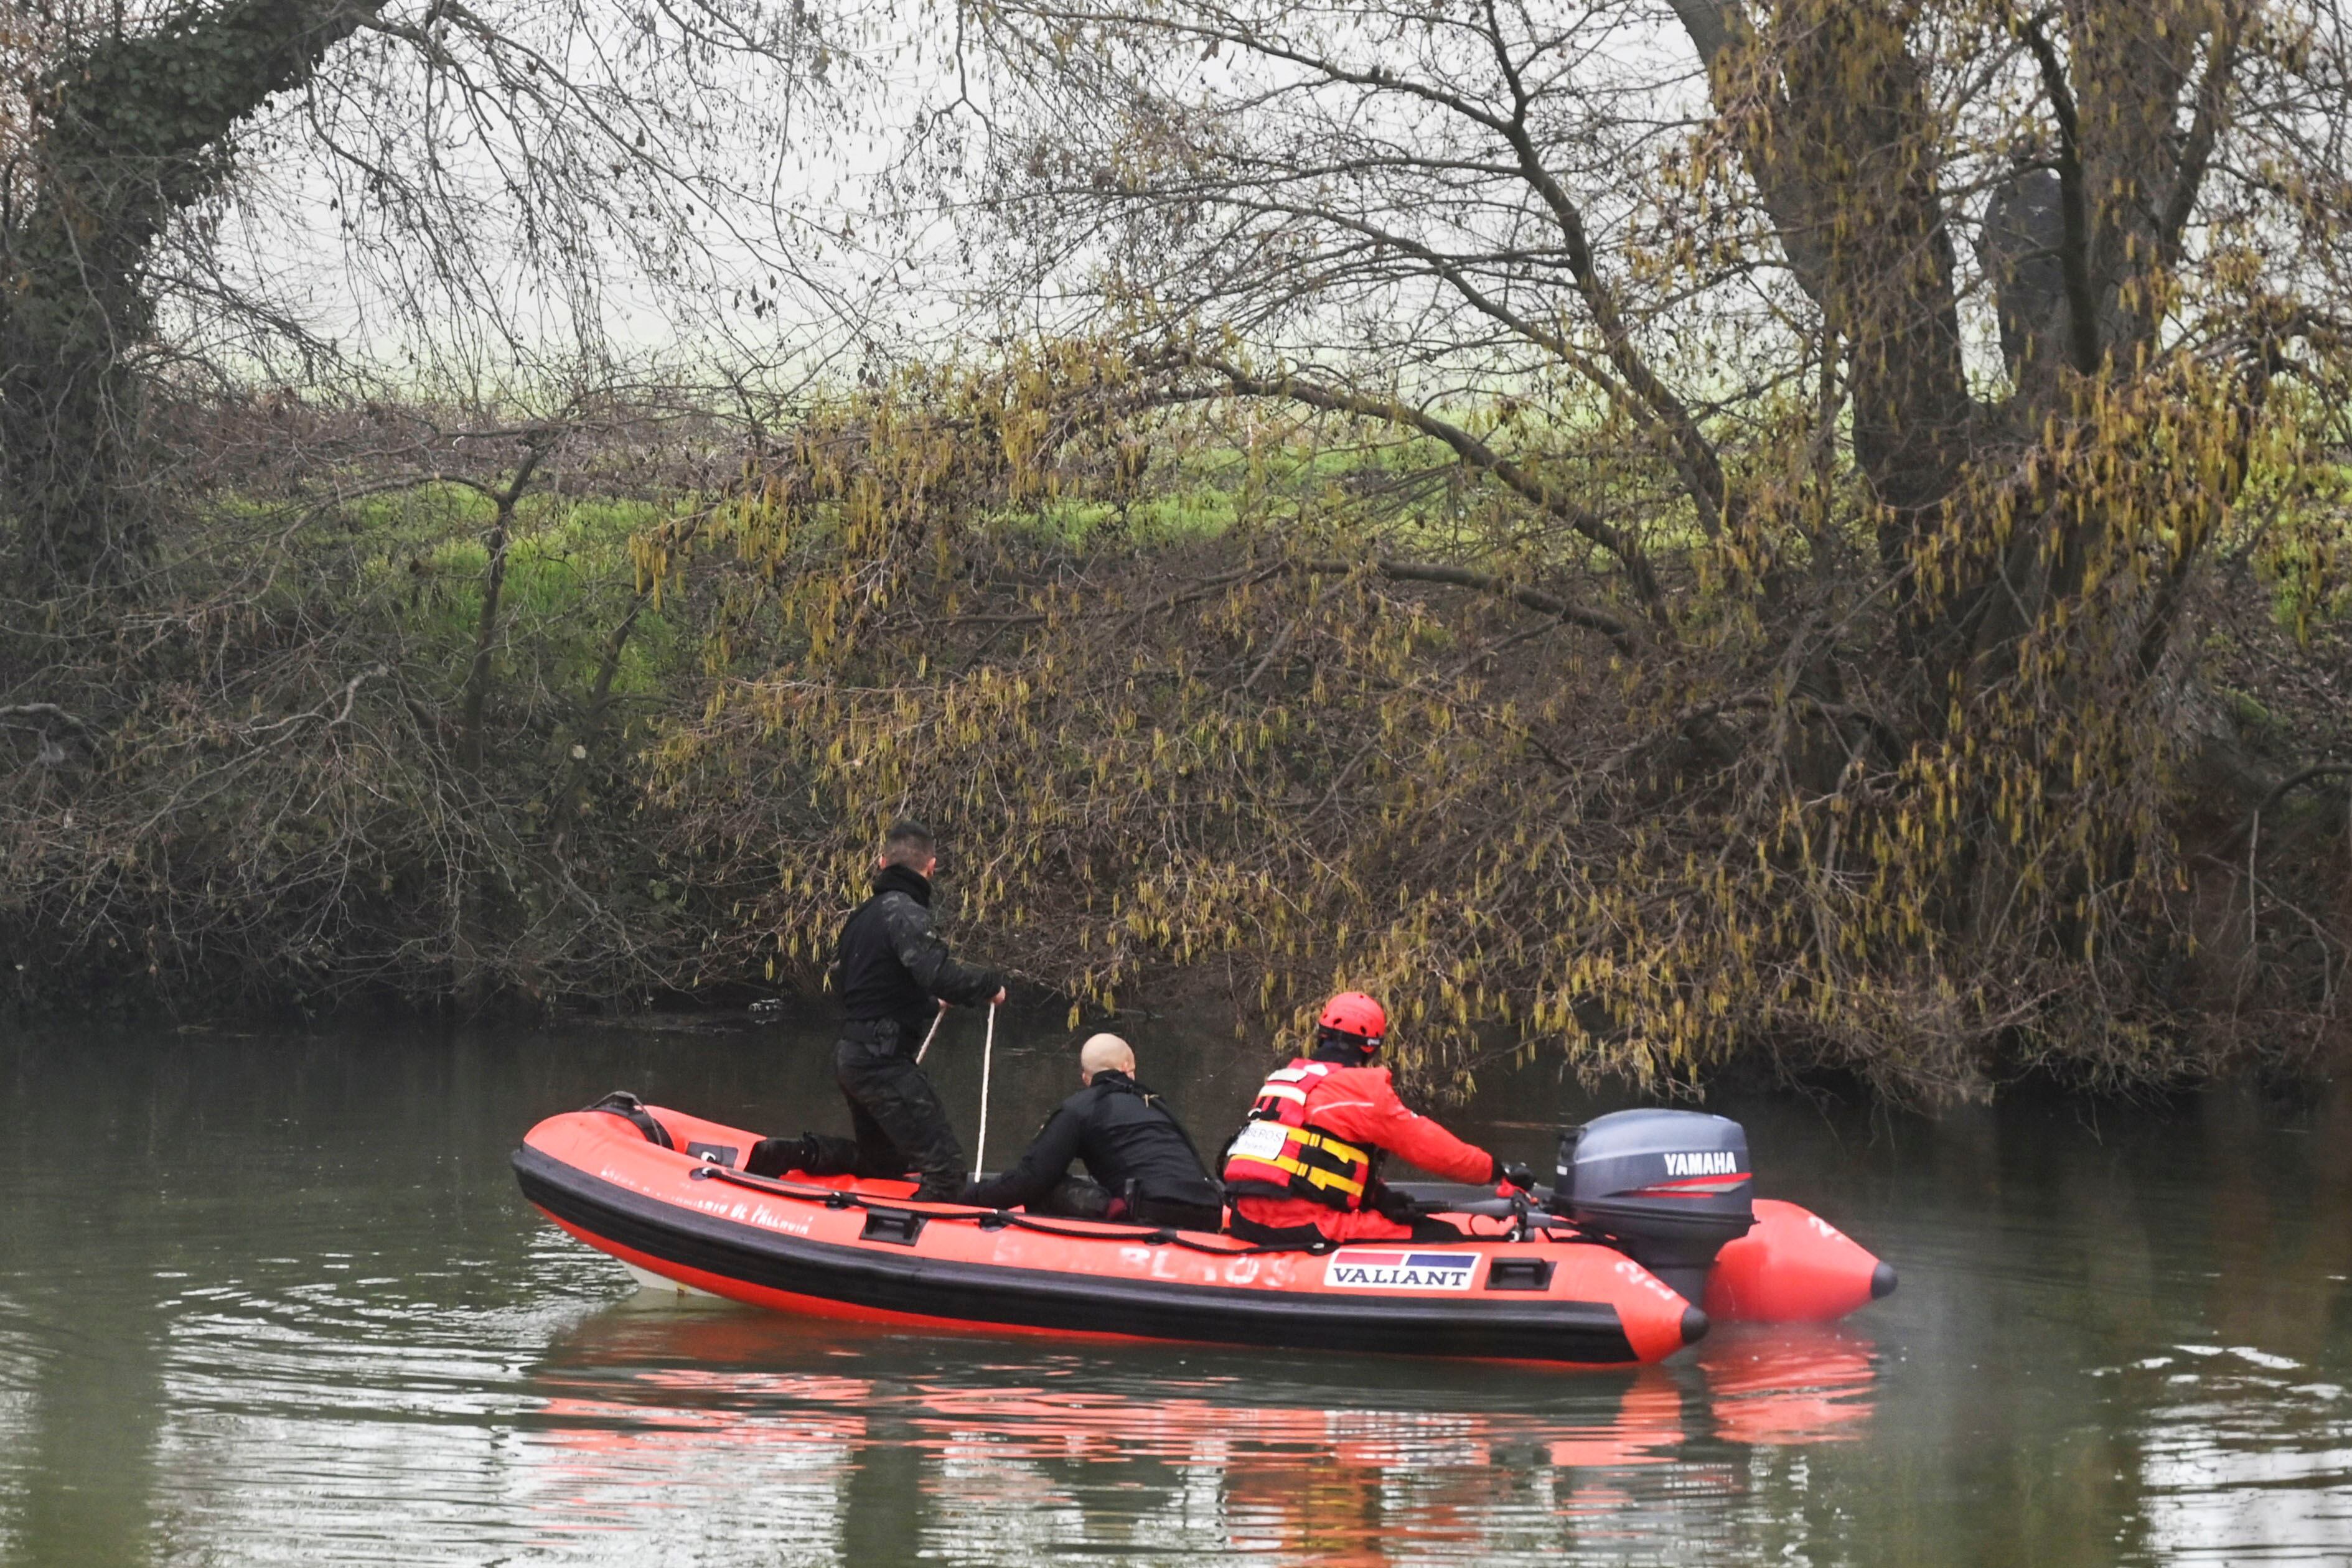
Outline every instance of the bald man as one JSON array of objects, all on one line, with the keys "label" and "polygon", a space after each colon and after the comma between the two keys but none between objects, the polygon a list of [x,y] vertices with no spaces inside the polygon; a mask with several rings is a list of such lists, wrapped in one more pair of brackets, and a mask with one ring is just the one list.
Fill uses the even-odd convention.
[{"label": "bald man", "polygon": [[[1078,1055],[1082,1089],[1055,1110],[1016,1166],[998,1176],[966,1186],[961,1201],[1002,1209],[1025,1206],[1036,1212],[1129,1220],[1137,1223],[1214,1232],[1220,1226],[1222,1199],[1189,1136],[1156,1096],[1136,1082],[1133,1050],[1117,1035],[1097,1034],[1086,1040]],[[1065,1179],[1072,1160],[1083,1161],[1092,1184]]]}]

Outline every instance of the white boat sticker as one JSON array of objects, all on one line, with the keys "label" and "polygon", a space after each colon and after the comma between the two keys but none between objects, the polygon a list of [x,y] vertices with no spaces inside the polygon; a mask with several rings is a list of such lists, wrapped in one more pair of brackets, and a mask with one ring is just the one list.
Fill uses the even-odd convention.
[{"label": "white boat sticker", "polygon": [[1334,1252],[1326,1266],[1325,1283],[1332,1288],[1393,1291],[1469,1291],[1475,1272],[1477,1254],[1441,1251],[1432,1252],[1349,1248]]}]

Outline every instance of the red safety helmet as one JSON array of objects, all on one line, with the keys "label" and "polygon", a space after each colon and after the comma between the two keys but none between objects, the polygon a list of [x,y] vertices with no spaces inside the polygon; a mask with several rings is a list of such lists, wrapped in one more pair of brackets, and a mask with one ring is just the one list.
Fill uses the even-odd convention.
[{"label": "red safety helmet", "polygon": [[1361,1040],[1367,1051],[1377,1049],[1385,1034],[1387,1021],[1384,1010],[1379,1001],[1365,993],[1351,991],[1336,995],[1326,1003],[1318,1020],[1319,1030],[1357,1037]]}]

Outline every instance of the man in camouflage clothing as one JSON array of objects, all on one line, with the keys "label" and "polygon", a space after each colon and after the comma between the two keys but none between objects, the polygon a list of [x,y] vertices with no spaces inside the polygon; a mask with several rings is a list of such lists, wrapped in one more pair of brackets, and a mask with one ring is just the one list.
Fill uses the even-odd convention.
[{"label": "man in camouflage clothing", "polygon": [[919,1200],[954,1201],[966,1177],[961,1149],[929,1079],[914,1060],[939,1009],[1003,1003],[1005,981],[998,973],[955,961],[935,932],[929,908],[937,857],[930,831],[917,821],[900,821],[889,829],[868,900],[848,917],[839,937],[831,982],[845,1013],[835,1055],[835,1079],[849,1105],[855,1140],[809,1133],[797,1139],[764,1139],[755,1147],[746,1167],[754,1174],[803,1173],[897,1178],[919,1171]]}]

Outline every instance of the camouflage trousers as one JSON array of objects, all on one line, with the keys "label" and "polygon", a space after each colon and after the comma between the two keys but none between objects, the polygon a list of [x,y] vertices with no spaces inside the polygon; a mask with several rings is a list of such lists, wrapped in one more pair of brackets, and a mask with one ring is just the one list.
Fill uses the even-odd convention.
[{"label": "camouflage trousers", "polygon": [[953,1201],[968,1176],[961,1145],[929,1077],[911,1057],[896,1049],[844,1040],[835,1044],[835,1080],[849,1107],[855,1139],[808,1134],[814,1162],[803,1167],[811,1175],[854,1174],[864,1178],[896,1178],[919,1172],[921,1186],[916,1197],[928,1200]]}]

